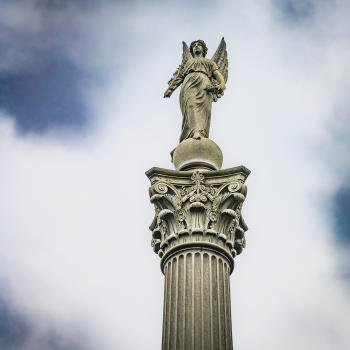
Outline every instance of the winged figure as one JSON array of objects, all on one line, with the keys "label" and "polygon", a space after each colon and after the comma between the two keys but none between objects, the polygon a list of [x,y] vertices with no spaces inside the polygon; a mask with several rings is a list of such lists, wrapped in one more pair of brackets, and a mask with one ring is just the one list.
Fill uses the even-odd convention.
[{"label": "winged figure", "polygon": [[181,85],[180,98],[180,106],[183,117],[182,130],[180,138],[180,142],[186,139],[191,138],[197,139],[209,137],[209,133],[211,116],[211,111],[212,101],[216,102],[223,95],[228,75],[228,64],[226,46],[227,45],[223,37],[212,59],[205,58],[207,51],[207,47],[204,41],[197,40],[191,43],[190,48],[183,41],[183,53],[182,62],[168,83],[169,87],[164,93],[164,97],[170,97],[174,90]]}]

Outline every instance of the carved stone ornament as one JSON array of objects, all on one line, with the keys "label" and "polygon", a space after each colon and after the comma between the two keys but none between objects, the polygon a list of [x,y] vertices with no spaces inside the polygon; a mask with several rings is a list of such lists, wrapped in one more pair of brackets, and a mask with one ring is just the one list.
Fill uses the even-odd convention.
[{"label": "carved stone ornament", "polygon": [[167,259],[180,250],[196,248],[204,248],[218,252],[224,255],[231,264],[230,268],[232,273],[234,265],[233,259],[236,255],[241,253],[246,244],[245,235],[247,228],[241,214],[242,205],[246,197],[247,188],[244,183],[250,172],[247,168],[242,166],[218,171],[178,171],[156,168],[152,168],[146,173],[152,183],[149,190],[150,200],[155,206],[155,216],[150,228],[152,232],[152,239],[151,244],[155,253],[162,259],[161,263],[162,271]]}]

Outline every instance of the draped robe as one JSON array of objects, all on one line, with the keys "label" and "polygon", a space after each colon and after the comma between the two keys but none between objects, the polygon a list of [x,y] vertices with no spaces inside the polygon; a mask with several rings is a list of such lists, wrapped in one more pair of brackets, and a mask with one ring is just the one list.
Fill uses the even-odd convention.
[{"label": "draped robe", "polygon": [[183,117],[182,130],[180,138],[180,142],[188,138],[192,138],[195,134],[202,137],[209,137],[209,133],[211,114],[212,96],[204,89],[211,85],[211,78],[214,71],[218,69],[216,63],[203,57],[197,57],[188,60],[185,65],[183,74],[184,76],[180,93],[180,106]]}]

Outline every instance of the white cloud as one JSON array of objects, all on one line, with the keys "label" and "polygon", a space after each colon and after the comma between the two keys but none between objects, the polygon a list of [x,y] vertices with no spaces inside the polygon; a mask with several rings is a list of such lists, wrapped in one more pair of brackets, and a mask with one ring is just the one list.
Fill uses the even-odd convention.
[{"label": "white cloud", "polygon": [[[210,10],[158,7],[126,9],[122,23],[113,22],[114,5],[108,5],[99,13],[93,15],[94,31],[102,47],[109,47],[109,41],[125,39],[119,30],[127,27],[130,39],[128,48],[119,54],[127,64],[122,75],[111,70],[110,85],[89,92],[89,104],[97,116],[96,134],[86,140],[61,142],[51,136],[18,138],[7,118],[0,121],[1,183],[0,211],[2,238],[0,261],[1,274],[6,277],[19,304],[36,314],[47,313],[60,324],[80,319],[90,327],[97,348],[110,349],[160,348],[163,284],[158,258],[151,252],[149,225],[154,215],[147,194],[148,181],[143,172],[152,166],[171,167],[169,152],[177,143],[181,122],[181,117],[176,94],[169,101],[161,98],[167,82],[180,61],[181,40],[189,41],[199,38],[206,40],[211,56],[223,33],[228,44],[230,67],[227,89],[224,98],[213,108],[211,137],[223,148],[225,168],[242,164],[253,170],[247,183],[250,192],[243,212],[249,227],[246,250],[236,260],[236,269],[231,278],[233,327],[236,347],[242,350],[262,348],[306,349],[350,348],[350,338],[347,329],[350,319],[350,301],[337,277],[336,252],[333,243],[328,200],[339,178],[322,158],[322,149],[315,147],[328,138],[328,126],[337,121],[334,112],[343,96],[342,89],[350,80],[346,67],[350,57],[347,28],[334,30],[335,17],[343,20],[344,5],[337,4],[326,12],[320,8],[314,18],[292,28],[280,21],[269,4],[258,5],[243,1],[230,5],[221,4]],[[119,52],[117,44],[112,50],[101,49],[95,55],[105,54],[107,61]],[[343,154],[330,159],[331,164],[343,162]]]}]

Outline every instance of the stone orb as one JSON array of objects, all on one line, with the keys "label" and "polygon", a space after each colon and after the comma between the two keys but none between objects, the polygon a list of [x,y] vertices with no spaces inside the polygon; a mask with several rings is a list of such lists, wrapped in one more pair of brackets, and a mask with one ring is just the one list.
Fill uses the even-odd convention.
[{"label": "stone orb", "polygon": [[217,144],[208,138],[194,139],[190,138],[183,141],[176,147],[173,153],[173,162],[176,170],[188,170],[202,168],[200,169],[215,170],[220,170],[222,166],[223,158],[222,152]]}]

